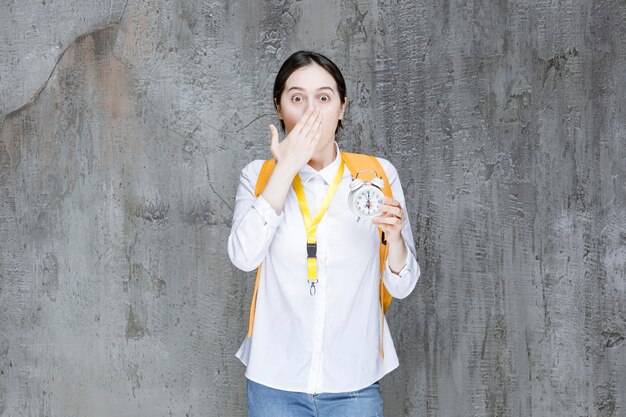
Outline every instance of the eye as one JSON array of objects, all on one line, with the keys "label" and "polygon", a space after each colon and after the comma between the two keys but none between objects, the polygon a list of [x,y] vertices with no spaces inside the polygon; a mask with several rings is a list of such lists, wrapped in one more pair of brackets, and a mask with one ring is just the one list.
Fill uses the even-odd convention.
[{"label": "eye", "polygon": [[294,102],[298,103],[302,101],[302,96],[298,95],[295,95],[291,97],[291,100]]},{"label": "eye", "polygon": [[319,100],[323,102],[331,101],[330,100],[330,96],[325,94],[324,94],[320,96]]}]

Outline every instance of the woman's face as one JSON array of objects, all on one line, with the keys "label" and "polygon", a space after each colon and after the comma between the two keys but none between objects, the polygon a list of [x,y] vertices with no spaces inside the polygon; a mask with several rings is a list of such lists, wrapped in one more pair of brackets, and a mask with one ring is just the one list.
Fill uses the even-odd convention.
[{"label": "woman's face", "polygon": [[312,63],[294,71],[287,80],[281,96],[280,102],[277,106],[278,117],[284,121],[287,134],[292,130],[309,106],[320,110],[320,114],[322,118],[322,136],[316,149],[322,149],[334,140],[338,120],[342,119],[347,100],[342,104],[336,82],[330,73],[316,63]]}]

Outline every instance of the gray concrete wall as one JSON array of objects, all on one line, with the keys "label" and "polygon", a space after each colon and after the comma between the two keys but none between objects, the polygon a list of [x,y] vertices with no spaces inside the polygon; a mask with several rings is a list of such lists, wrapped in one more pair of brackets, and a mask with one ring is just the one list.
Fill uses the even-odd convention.
[{"label": "gray concrete wall", "polygon": [[341,67],[348,82],[349,108],[339,142],[343,149],[377,154],[394,161],[403,182],[423,276],[411,297],[393,303],[388,316],[402,366],[382,380],[385,416],[626,416],[626,203],[626,47],[626,1],[515,1],[252,1],[245,2],[48,0],[25,2],[2,0],[0,6],[0,416],[245,416],[244,368],[233,355],[245,334],[254,274],[238,271],[228,260],[226,247],[239,171],[250,159],[269,157],[267,123],[276,121],[271,102],[271,87],[280,63],[296,49],[313,49],[325,53]]}]

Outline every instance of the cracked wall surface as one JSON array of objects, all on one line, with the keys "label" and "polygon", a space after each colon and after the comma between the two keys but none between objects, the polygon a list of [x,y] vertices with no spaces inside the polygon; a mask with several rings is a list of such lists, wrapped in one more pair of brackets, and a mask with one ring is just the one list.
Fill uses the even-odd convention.
[{"label": "cracked wall surface", "polygon": [[123,14],[128,0],[90,1],[61,1],[51,0],[29,1],[1,0],[0,5],[0,87],[0,120],[8,113],[24,106],[43,90],[54,66],[57,64],[63,53],[78,37],[89,31],[119,21]]},{"label": "cracked wall surface", "polygon": [[394,162],[402,181],[423,276],[410,297],[392,302],[388,316],[401,366],[381,381],[386,416],[623,416],[626,412],[626,185],[626,3],[622,1],[470,1],[460,2],[294,1],[48,1],[0,3],[0,416],[245,416],[244,368],[234,355],[245,334],[254,275],[232,267],[225,251],[240,170],[249,160],[270,157],[267,123],[277,123],[271,100],[272,81],[283,59],[300,48],[322,51],[338,64],[347,80],[349,103],[339,143],[344,150],[377,154]]}]

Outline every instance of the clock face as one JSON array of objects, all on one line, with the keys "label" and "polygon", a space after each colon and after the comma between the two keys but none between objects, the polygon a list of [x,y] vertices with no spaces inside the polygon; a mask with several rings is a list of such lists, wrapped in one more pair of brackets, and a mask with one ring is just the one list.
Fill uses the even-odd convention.
[{"label": "clock face", "polygon": [[382,191],[376,187],[370,185],[358,190],[354,198],[354,208],[358,215],[367,218],[377,217],[381,212],[381,208],[384,203]]}]

